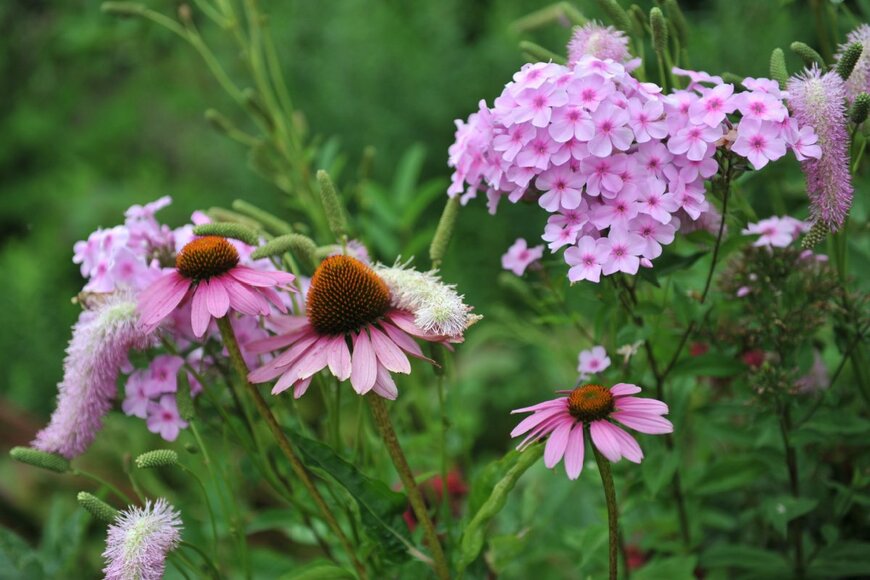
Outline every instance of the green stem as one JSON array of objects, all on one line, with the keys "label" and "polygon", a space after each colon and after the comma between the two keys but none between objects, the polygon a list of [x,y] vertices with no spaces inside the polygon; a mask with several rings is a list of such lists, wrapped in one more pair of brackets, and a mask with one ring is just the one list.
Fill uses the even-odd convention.
[{"label": "green stem", "polygon": [[[796,499],[800,498],[799,474],[796,451],[790,441],[791,422],[789,406],[787,402],[779,408],[781,434],[783,441],[791,494]],[[803,518],[796,518],[788,523],[788,535],[794,551],[794,565],[795,577],[800,579],[805,577],[805,567],[803,549]]]},{"label": "green stem", "polygon": [[217,567],[204,551],[195,545],[185,541],[181,541],[179,545],[187,548],[196,552],[210,569],[212,576],[216,579],[221,578],[221,575]]},{"label": "green stem", "polygon": [[602,480],[608,515],[609,545],[608,555],[609,567],[609,580],[617,580],[617,570],[619,535],[618,524],[618,509],[610,464],[608,460],[601,454],[594,444],[591,444]]},{"label": "green stem", "polygon": [[440,466],[442,485],[442,493],[441,512],[445,522],[447,522],[449,528],[452,528],[452,511],[450,503],[450,498],[448,480],[448,471],[447,433],[449,425],[446,406],[446,400],[444,384],[443,368],[436,370],[437,377],[436,383],[439,401],[440,417]]},{"label": "green stem", "polygon": [[244,384],[255,404],[259,413],[268,426],[280,449],[290,463],[292,469],[309,493],[322,514],[324,519],[345,549],[359,575],[363,579],[367,577],[366,569],[357,557],[354,549],[311,479],[306,469],[294,450],[288,437],[283,431],[257,388],[247,379],[248,369],[242,355],[232,327],[227,316],[217,320],[223,341],[238,376],[239,381]]},{"label": "green stem", "polygon": [[197,483],[203,495],[204,500],[209,516],[211,524],[214,544],[213,545],[215,554],[214,555],[215,561],[219,561],[219,537],[217,529],[216,519],[214,513],[210,500],[208,496],[208,492],[203,482],[196,473],[181,463],[176,464],[186,473],[192,477]]},{"label": "green stem", "polygon": [[117,487],[100,477],[94,474],[78,469],[72,469],[72,474],[90,479],[95,482],[108,488],[111,492],[128,505],[131,505],[133,502],[131,498]]},{"label": "green stem", "polygon": [[450,571],[439,539],[433,523],[430,517],[421,493],[417,485],[412,471],[403,452],[394,429],[387,409],[382,398],[375,394],[371,394],[366,397],[368,401],[376,424],[406,491],[413,510],[418,520],[421,524],[434,561],[435,574],[442,580],[450,578]]}]

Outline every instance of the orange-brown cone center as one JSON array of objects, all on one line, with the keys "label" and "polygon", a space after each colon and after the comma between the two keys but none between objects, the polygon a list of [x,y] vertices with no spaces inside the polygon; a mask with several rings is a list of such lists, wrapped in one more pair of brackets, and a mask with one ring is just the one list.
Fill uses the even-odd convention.
[{"label": "orange-brown cone center", "polygon": [[570,414],[577,419],[586,423],[607,418],[614,410],[614,399],[608,388],[598,385],[588,384],[575,388],[568,396],[568,405]]},{"label": "orange-brown cone center", "polygon": [[356,331],[368,324],[376,322],[390,309],[390,291],[386,284],[372,269],[362,262],[352,257],[339,255],[326,258],[318,267],[312,278],[306,304],[307,315],[310,323],[320,334],[335,335]]},{"label": "orange-brown cone center", "polygon": [[225,273],[237,265],[239,261],[239,255],[236,249],[224,238],[216,236],[206,236],[194,240],[185,245],[176,257],[176,269],[182,276],[196,280],[202,280]]}]

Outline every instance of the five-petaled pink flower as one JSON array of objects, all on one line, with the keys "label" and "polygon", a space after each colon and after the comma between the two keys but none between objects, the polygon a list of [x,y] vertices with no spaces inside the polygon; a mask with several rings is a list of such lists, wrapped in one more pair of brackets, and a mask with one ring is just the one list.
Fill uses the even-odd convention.
[{"label": "five-petaled pink flower", "polygon": [[569,247],[565,252],[564,259],[570,267],[568,274],[569,280],[572,284],[584,280],[588,280],[595,283],[599,282],[603,264],[608,260],[609,247],[605,246],[602,239],[595,239],[590,236],[582,236],[576,246]]},{"label": "five-petaled pink flower", "polygon": [[502,257],[501,260],[503,268],[512,272],[518,276],[522,276],[529,265],[541,259],[543,252],[543,245],[539,245],[534,247],[528,247],[527,241],[519,237]]},{"label": "five-petaled pink flower", "polygon": [[511,413],[533,413],[517,425],[511,433],[512,437],[527,435],[517,448],[522,450],[542,438],[547,437],[544,455],[545,466],[552,469],[564,458],[565,470],[570,480],[577,479],[582,471],[585,452],[584,432],[588,431],[593,444],[610,462],[616,462],[623,458],[638,464],[643,458],[643,452],[635,439],[614,422],[620,423],[639,432],[649,434],[664,434],[673,432],[673,424],[662,416],[668,413],[668,405],[655,399],[634,397],[642,390],[637,386],[620,382],[610,388],[593,384],[586,384],[569,391],[560,391],[564,396],[528,407],[515,410]]},{"label": "five-petaled pink flower", "polygon": [[750,161],[755,169],[761,169],[770,161],[778,159],[786,154],[786,146],[784,141],[778,138],[779,130],[777,124],[750,118],[744,118],[737,127],[737,138],[732,146],[732,150]]},{"label": "five-petaled pink flower", "polygon": [[597,345],[590,349],[581,351],[578,356],[578,365],[577,369],[583,379],[590,375],[601,373],[611,365],[611,361],[602,345]]}]

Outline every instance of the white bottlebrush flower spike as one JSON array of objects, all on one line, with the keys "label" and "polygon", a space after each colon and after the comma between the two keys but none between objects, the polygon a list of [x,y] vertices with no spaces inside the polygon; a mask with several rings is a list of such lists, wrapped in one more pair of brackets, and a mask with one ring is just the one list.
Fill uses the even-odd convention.
[{"label": "white bottlebrush flower spike", "polygon": [[434,334],[449,336],[459,336],[470,326],[480,320],[482,316],[470,313],[474,308],[464,303],[464,296],[457,293],[454,285],[444,283],[436,270],[421,272],[405,264],[397,264],[391,267],[380,264],[375,265],[375,270],[388,286],[391,292],[391,304],[396,308],[411,312],[415,317],[415,323],[423,329]]}]

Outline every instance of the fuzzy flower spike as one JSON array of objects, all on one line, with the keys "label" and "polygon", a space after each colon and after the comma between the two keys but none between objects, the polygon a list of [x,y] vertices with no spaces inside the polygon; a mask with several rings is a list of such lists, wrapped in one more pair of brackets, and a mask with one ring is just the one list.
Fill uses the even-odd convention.
[{"label": "fuzzy flower spike", "polygon": [[312,278],[306,301],[306,316],[292,316],[276,320],[282,334],[246,345],[253,351],[265,352],[287,348],[248,376],[253,383],[262,383],[278,379],[272,390],[275,395],[293,387],[296,398],[305,394],[314,374],[326,368],[341,381],[349,380],[358,395],[373,391],[384,398],[396,399],[398,392],[391,373],[410,373],[411,369],[407,354],[427,361],[415,339],[445,344],[461,342],[463,329],[476,320],[449,286],[437,292],[434,287],[441,283],[432,273],[413,275],[413,270],[386,272],[389,283],[365,263],[349,256],[339,255],[326,258],[318,267]]},{"label": "fuzzy flower spike", "polygon": [[802,169],[805,175],[811,207],[811,215],[815,221],[820,221],[832,231],[838,230],[843,224],[852,203],[853,189],[849,165],[847,118],[845,100],[845,83],[835,71],[823,73],[815,66],[802,75],[790,78],[788,85],[789,104],[799,124],[813,127],[818,138],[817,144],[821,153],[820,159],[808,158],[802,162]]},{"label": "fuzzy flower spike", "polygon": [[180,531],[182,524],[179,513],[163,498],[152,503],[148,500],[144,509],[136,506],[132,506],[120,512],[108,529],[107,546],[103,554],[107,565],[103,570],[106,580],[158,580],[163,577],[167,554],[178,546],[181,540]]},{"label": "fuzzy flower spike", "polygon": [[143,291],[139,297],[141,321],[146,330],[150,332],[166,318],[187,298],[191,299],[191,322],[194,333],[198,338],[204,335],[213,317],[223,318],[230,309],[252,316],[271,314],[269,303],[285,314],[288,310],[274,288],[289,285],[295,278],[292,274],[278,271],[261,271],[239,264],[239,252],[226,238],[215,236],[206,236],[195,239],[183,247],[177,256],[175,269],[161,277]]},{"label": "fuzzy flower spike", "polygon": [[577,479],[582,471],[584,456],[584,431],[587,427],[593,444],[610,462],[617,462],[623,457],[634,463],[640,463],[644,455],[635,439],[613,421],[618,422],[639,432],[649,434],[664,434],[673,432],[673,424],[662,416],[668,413],[668,405],[658,400],[633,396],[641,391],[638,386],[624,383],[619,383],[610,388],[595,384],[586,384],[569,391],[558,391],[567,395],[529,407],[514,410],[512,413],[533,413],[517,425],[510,437],[526,436],[517,449],[522,450],[541,438],[548,436],[544,456],[546,466],[553,469],[564,456],[566,473],[571,480]]}]

